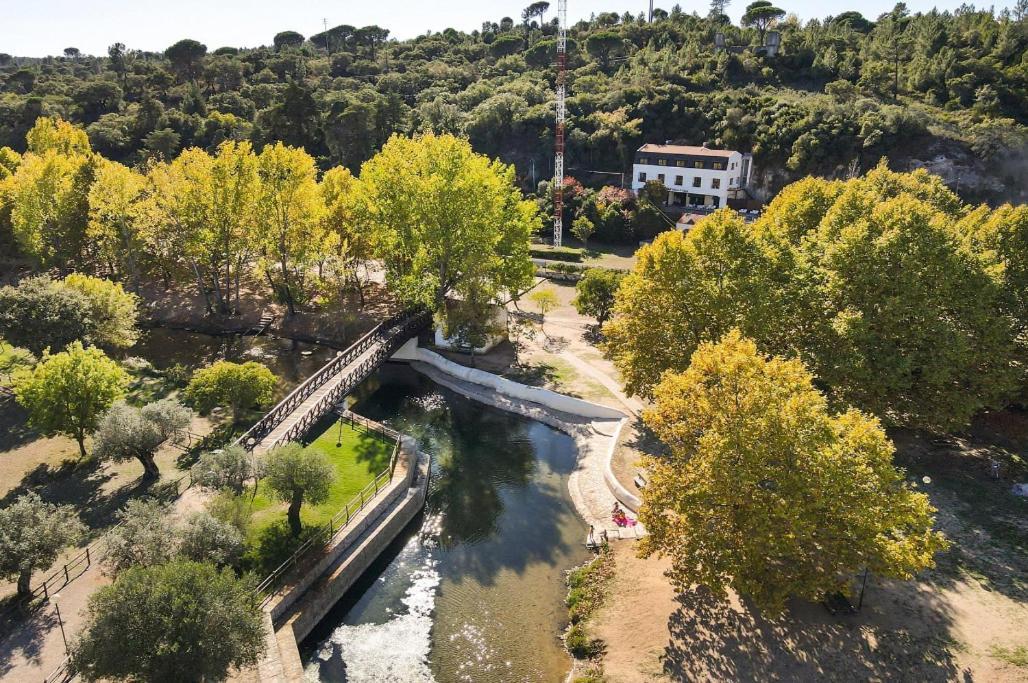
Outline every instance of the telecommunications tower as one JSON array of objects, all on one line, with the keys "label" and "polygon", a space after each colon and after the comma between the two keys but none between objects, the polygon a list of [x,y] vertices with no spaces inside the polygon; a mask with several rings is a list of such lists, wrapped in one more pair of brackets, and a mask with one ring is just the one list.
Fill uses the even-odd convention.
[{"label": "telecommunications tower", "polygon": [[566,84],[566,54],[567,0],[558,0],[558,32],[556,54],[557,61],[556,88],[556,116],[555,139],[554,182],[554,223],[553,246],[558,247],[562,245],[564,156],[565,146]]}]

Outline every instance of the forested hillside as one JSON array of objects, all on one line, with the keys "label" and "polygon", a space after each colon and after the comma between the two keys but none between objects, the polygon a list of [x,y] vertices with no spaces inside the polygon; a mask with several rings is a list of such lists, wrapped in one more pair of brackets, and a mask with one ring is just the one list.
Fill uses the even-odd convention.
[{"label": "forested hillside", "polygon": [[[587,171],[620,172],[630,166],[632,150],[643,142],[707,143],[755,153],[759,190],[768,195],[787,181],[809,174],[842,177],[872,167],[885,155],[899,171],[926,164],[970,201],[1023,200],[1028,177],[1023,161],[1028,120],[1028,20],[1025,0],[1000,13],[964,6],[959,11],[910,14],[902,4],[879,18],[866,18],[855,12],[804,22],[766,3],[745,28],[732,25],[716,8],[708,17],[657,9],[652,24],[640,16],[604,13],[570,27],[569,172],[588,184],[618,182]],[[26,134],[39,115],[60,116],[85,126],[93,149],[111,159],[135,165],[155,157],[169,159],[192,145],[212,151],[225,139],[250,140],[258,147],[276,140],[307,149],[323,169],[342,164],[355,172],[394,132],[450,132],[467,136],[476,151],[514,162],[526,190],[551,174],[555,20],[545,3],[535,3],[520,18],[486,22],[469,34],[450,29],[403,41],[391,40],[388,29],[342,25],[308,38],[289,30],[274,36],[273,45],[253,49],[207,46],[186,38],[161,53],[132,51],[130,35],[102,56],[87,56],[70,46],[62,56],[39,60],[0,55],[0,144],[23,152]],[[777,56],[766,56],[760,45],[770,21],[782,38]],[[717,32],[724,33],[727,49],[714,50]]]}]

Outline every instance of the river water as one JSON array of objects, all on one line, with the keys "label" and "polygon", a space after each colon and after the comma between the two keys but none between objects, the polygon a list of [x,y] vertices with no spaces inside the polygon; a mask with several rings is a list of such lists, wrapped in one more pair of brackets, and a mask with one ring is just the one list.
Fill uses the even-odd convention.
[{"label": "river water", "polygon": [[228,360],[236,362],[257,361],[269,367],[279,380],[276,390],[275,401],[283,397],[297,385],[315,372],[335,354],[337,350],[324,346],[268,336],[211,335],[203,333],[158,327],[144,330],[139,340],[126,354],[147,359],[160,371],[179,364],[194,370],[220,360]]},{"label": "river water", "polygon": [[360,683],[445,683],[465,681],[529,682],[562,680],[570,664],[559,640],[566,619],[564,572],[588,558],[583,543],[587,530],[575,512],[567,492],[567,479],[576,462],[572,438],[543,424],[478,404],[439,386],[405,366],[389,364],[354,393],[353,410],[418,438],[421,448],[434,454],[427,507],[302,645],[308,679]]}]

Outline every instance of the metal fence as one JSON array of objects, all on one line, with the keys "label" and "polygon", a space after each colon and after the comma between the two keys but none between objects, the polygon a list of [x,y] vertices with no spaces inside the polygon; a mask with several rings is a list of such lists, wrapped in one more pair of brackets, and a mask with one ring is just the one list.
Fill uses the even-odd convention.
[{"label": "metal fence", "polygon": [[[431,321],[431,313],[423,308],[410,309],[379,324],[298,386],[246,432],[233,442],[250,450],[316,391],[336,375],[377,344],[379,348],[355,368],[280,438],[272,446],[297,439],[385,360],[414,333],[418,332]],[[394,441],[389,467],[378,475],[324,525],[320,527],[284,562],[267,576],[255,589],[255,594],[262,596],[262,605],[267,603],[276,593],[282,578],[301,561],[312,548],[324,546],[391,481],[399,454],[401,435],[394,430],[342,409],[337,413],[354,427],[358,425]],[[30,594],[6,607],[1,616],[22,608],[40,598],[44,600],[79,577],[104,556],[101,537],[89,545],[32,589]],[[43,682],[56,683],[71,679],[70,661],[66,658]],[[178,497],[193,484],[190,472],[165,486],[174,491],[174,498]],[[120,527],[120,523],[106,533]],[[181,484],[188,479],[185,489]]]},{"label": "metal fence", "polygon": [[265,605],[276,596],[285,576],[296,567],[315,549],[325,548],[337,533],[348,525],[354,517],[373,501],[379,492],[388,487],[392,479],[399,456],[402,435],[396,431],[346,410],[338,410],[339,419],[346,420],[353,427],[361,426],[366,431],[393,440],[393,447],[388,467],[380,473],[341,509],[337,511],[329,521],[316,529],[291,555],[260,582],[254,591],[255,596],[259,596],[261,606]]},{"label": "metal fence", "polygon": [[[347,377],[324,398],[281,438],[277,439],[274,445],[295,439],[312,426],[314,422],[343,396],[350,391],[383,361],[387,358],[413,333],[419,330],[431,320],[431,313],[421,307],[404,312],[379,324],[347,349],[341,352],[310,377],[298,386],[246,432],[233,442],[250,451],[317,390],[373,347],[380,345],[372,355],[350,371]],[[316,417],[308,419],[311,414]]]}]

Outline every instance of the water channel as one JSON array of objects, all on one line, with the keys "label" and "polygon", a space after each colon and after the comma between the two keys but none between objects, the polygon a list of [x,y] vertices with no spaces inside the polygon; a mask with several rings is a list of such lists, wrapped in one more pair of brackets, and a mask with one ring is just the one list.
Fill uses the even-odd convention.
[{"label": "water channel", "polygon": [[355,683],[457,681],[549,682],[562,680],[570,663],[558,640],[565,621],[563,572],[588,558],[582,543],[587,530],[573,508],[567,492],[567,480],[576,458],[571,438],[543,424],[478,404],[439,386],[405,366],[389,364],[353,395],[353,410],[417,437],[423,449],[433,453],[432,479],[426,509],[303,644],[309,680]]},{"label": "water channel", "polygon": [[[582,545],[587,529],[573,509],[566,483],[576,461],[572,438],[545,425],[474,402],[437,385],[403,364],[386,364],[349,398],[355,411],[416,437],[423,449],[434,454],[428,505],[302,645],[309,680],[358,683],[487,682],[549,682],[562,680],[570,663],[558,640],[566,619],[564,572],[589,557]],[[335,349],[282,339],[222,336],[159,328],[146,331],[132,352],[162,370],[179,363],[193,369],[221,359],[265,362],[281,380],[278,393],[281,397],[335,354]]]}]

